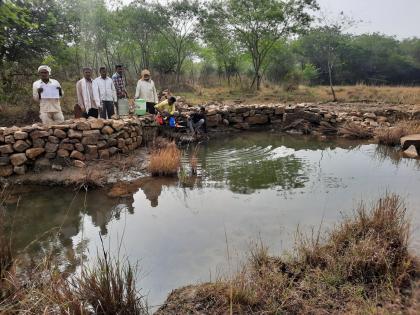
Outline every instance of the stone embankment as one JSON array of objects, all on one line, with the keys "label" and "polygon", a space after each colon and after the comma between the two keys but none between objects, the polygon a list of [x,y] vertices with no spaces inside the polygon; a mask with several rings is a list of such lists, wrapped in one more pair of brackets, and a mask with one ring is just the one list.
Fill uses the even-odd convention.
[{"label": "stone embankment", "polygon": [[[397,122],[401,120],[420,119],[420,111],[414,111],[410,112],[386,107],[373,111],[355,111],[347,110],[343,111],[339,110],[340,106],[336,106],[337,110],[325,109],[316,104],[303,104],[292,105],[276,104],[252,105],[234,105],[210,104],[206,106],[209,127],[220,127],[224,126],[242,130],[246,130],[258,126],[270,125],[277,128],[285,131],[292,130],[299,132],[308,132],[320,130],[322,134],[324,130],[330,129],[332,133],[344,124],[349,123],[371,130],[382,127],[390,127]],[[182,115],[191,111],[187,105],[180,108]]]},{"label": "stone embankment", "polygon": [[[150,130],[156,131],[156,124],[151,116],[107,120],[99,119],[87,119],[69,120],[64,123],[47,127],[39,124],[23,127],[0,128],[0,177],[6,177],[15,174],[23,174],[29,170],[39,170],[47,168],[56,170],[60,170],[65,166],[84,167],[86,161],[98,159],[105,160],[119,152],[126,153],[133,151],[141,145],[146,134],[154,134]],[[343,127],[350,125],[354,128],[367,131],[372,137],[376,129],[392,127],[401,120],[413,120],[420,119],[420,111],[407,111],[384,107],[375,111],[351,110],[340,110],[340,104],[333,109],[314,104],[306,104],[288,105],[280,104],[246,105],[238,104],[230,105],[211,103],[206,105],[207,123],[210,131],[246,130],[256,128],[267,128],[279,131],[298,134],[345,135],[340,133]],[[186,122],[186,116],[199,109],[190,107],[179,101],[178,108],[180,114],[178,118],[180,122]]]},{"label": "stone embankment", "polygon": [[152,119],[146,117],[140,118],[112,119],[108,120],[100,119],[84,119],[70,120],[61,124],[46,126],[39,124],[21,127],[0,128],[0,177],[6,177],[16,174],[20,175],[24,174],[29,170],[39,170],[47,168],[52,168],[56,170],[61,170],[63,166],[70,165],[77,167],[84,167],[86,161],[98,159],[105,160],[119,152],[127,153],[136,149],[143,143],[145,129],[155,124]]}]

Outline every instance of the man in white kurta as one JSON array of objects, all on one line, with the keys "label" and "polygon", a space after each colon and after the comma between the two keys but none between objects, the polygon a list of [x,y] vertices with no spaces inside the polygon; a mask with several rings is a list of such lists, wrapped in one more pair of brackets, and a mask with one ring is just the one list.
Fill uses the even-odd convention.
[{"label": "man in white kurta", "polygon": [[50,78],[51,70],[50,66],[43,65],[38,68],[38,72],[40,76],[39,80],[33,83],[33,99],[40,104],[40,118],[43,124],[51,124],[64,121],[64,116],[63,116],[60,104],[60,99],[63,94],[60,83],[56,80]]},{"label": "man in white kurta", "polygon": [[86,118],[91,117],[98,118],[100,110],[102,106],[99,95],[99,90],[97,85],[92,78],[92,68],[88,67],[83,68],[83,73],[84,77],[76,83],[76,88],[78,103]]},{"label": "man in white kurta", "polygon": [[106,67],[99,68],[100,76],[94,80],[98,88],[99,93],[99,97],[102,105],[102,109],[100,114],[101,118],[110,119],[114,114],[114,106],[117,102],[117,98],[116,89],[113,80],[107,76],[107,71]]},{"label": "man in white kurta", "polygon": [[143,70],[141,74],[141,79],[138,81],[135,94],[135,99],[144,99],[146,102],[146,110],[148,113],[155,114],[156,112],[154,107],[158,102],[158,98],[156,90],[155,85],[151,77],[149,70]]}]

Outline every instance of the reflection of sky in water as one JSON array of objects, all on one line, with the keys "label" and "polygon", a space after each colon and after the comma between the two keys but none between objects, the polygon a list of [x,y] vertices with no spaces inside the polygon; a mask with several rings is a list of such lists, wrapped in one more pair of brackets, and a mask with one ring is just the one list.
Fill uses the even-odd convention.
[{"label": "reflection of sky in water", "polygon": [[[244,259],[252,242],[261,240],[270,247],[272,253],[277,254],[293,245],[293,236],[298,226],[306,232],[322,223],[326,226],[331,225],[339,220],[342,213],[350,213],[361,199],[371,203],[386,191],[399,193],[405,198],[414,218],[415,244],[419,245],[420,207],[420,197],[418,188],[420,183],[420,169],[418,161],[398,159],[394,154],[381,152],[376,145],[355,146],[352,142],[316,142],[310,139],[251,133],[238,136],[230,136],[200,147],[197,153],[202,180],[197,179],[185,187],[172,180],[156,180],[144,182],[134,196],[125,201],[129,207],[125,208],[122,201],[107,199],[104,192],[95,192],[88,195],[86,215],[80,215],[77,210],[71,221],[80,223],[73,235],[73,244],[77,244],[83,237],[89,239],[88,248],[90,255],[95,255],[99,239],[98,231],[104,232],[106,245],[114,251],[122,243],[121,253],[128,255],[131,261],[139,261],[143,276],[139,284],[149,295],[149,300],[152,305],[163,301],[169,291],[182,285],[213,279],[227,271],[226,246],[227,235],[230,253],[234,258],[232,265],[237,266],[237,262]],[[55,202],[54,207],[58,207],[59,202]]]}]

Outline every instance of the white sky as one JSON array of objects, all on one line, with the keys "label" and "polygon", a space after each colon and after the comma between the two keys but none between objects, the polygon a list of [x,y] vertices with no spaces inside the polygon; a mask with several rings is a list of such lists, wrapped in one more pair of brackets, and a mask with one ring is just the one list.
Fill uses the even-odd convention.
[{"label": "white sky", "polygon": [[351,32],[358,33],[367,33],[378,32],[390,35],[395,35],[399,38],[415,37],[420,37],[420,0],[318,0],[322,10],[338,15],[342,10],[345,15],[349,16],[357,20],[363,20],[363,22],[358,24],[357,27],[352,29]]},{"label": "white sky", "polygon": [[[394,35],[399,38],[416,37],[420,37],[420,0],[317,0],[321,7],[321,11],[337,16],[342,10],[345,15],[357,20],[363,20],[357,26],[349,31],[357,34],[362,33],[370,33],[377,32],[389,35]],[[108,0],[108,2],[113,2],[128,3],[132,0]],[[150,0],[162,3],[168,2],[168,0]]]}]

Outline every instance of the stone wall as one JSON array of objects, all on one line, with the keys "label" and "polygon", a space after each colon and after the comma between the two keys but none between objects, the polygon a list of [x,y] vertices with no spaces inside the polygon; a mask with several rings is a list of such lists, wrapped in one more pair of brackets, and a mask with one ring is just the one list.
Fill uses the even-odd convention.
[{"label": "stone wall", "polygon": [[147,117],[112,120],[96,119],[80,119],[70,120],[60,124],[49,126],[38,124],[22,127],[0,128],[0,176],[5,177],[15,174],[23,174],[29,170],[36,170],[47,166],[58,170],[65,165],[72,165],[78,167],[85,167],[85,161],[97,159],[107,159],[118,152],[126,153],[134,150],[142,144],[143,138],[143,129],[154,128],[154,121]]},{"label": "stone wall", "polygon": [[[404,119],[420,119],[420,112],[407,112],[384,107],[375,111],[345,111],[326,109],[316,104],[304,104],[291,105],[279,104],[247,105],[239,105],[207,104],[206,109],[209,127],[218,129],[224,127],[245,130],[255,127],[266,126],[285,131],[292,130],[299,132],[314,132],[328,130],[332,132],[337,131],[339,127],[347,123],[351,123],[373,131],[377,128],[389,127],[398,121]],[[181,115],[190,114],[193,110],[187,106],[181,106]],[[339,110],[339,104],[335,107]]]},{"label": "stone wall", "polygon": [[[0,128],[0,176],[4,177],[14,174],[23,174],[29,170],[37,170],[47,166],[58,170],[66,165],[72,165],[78,167],[85,167],[85,161],[97,159],[107,159],[118,152],[126,153],[135,150],[142,142],[153,139],[158,133],[154,120],[151,116],[113,120],[89,119],[69,120],[62,124],[47,127],[40,124],[23,127]],[[399,110],[382,108],[375,111],[347,111],[339,110],[339,105],[332,109],[326,109],[316,104],[304,104],[290,105],[280,104],[246,105],[238,104],[226,105],[225,104],[206,104],[207,122],[209,129],[214,131],[233,130],[247,130],[253,128],[264,127],[281,131],[296,133],[334,135],[339,133],[342,126],[346,124],[352,124],[368,129],[374,134],[375,129],[392,127],[395,123],[402,119],[420,119],[420,112],[406,112]],[[178,108],[180,114],[178,118],[179,122],[186,124],[186,116],[199,108],[191,107],[179,101]],[[186,137],[188,141],[192,141],[190,137]]]}]

